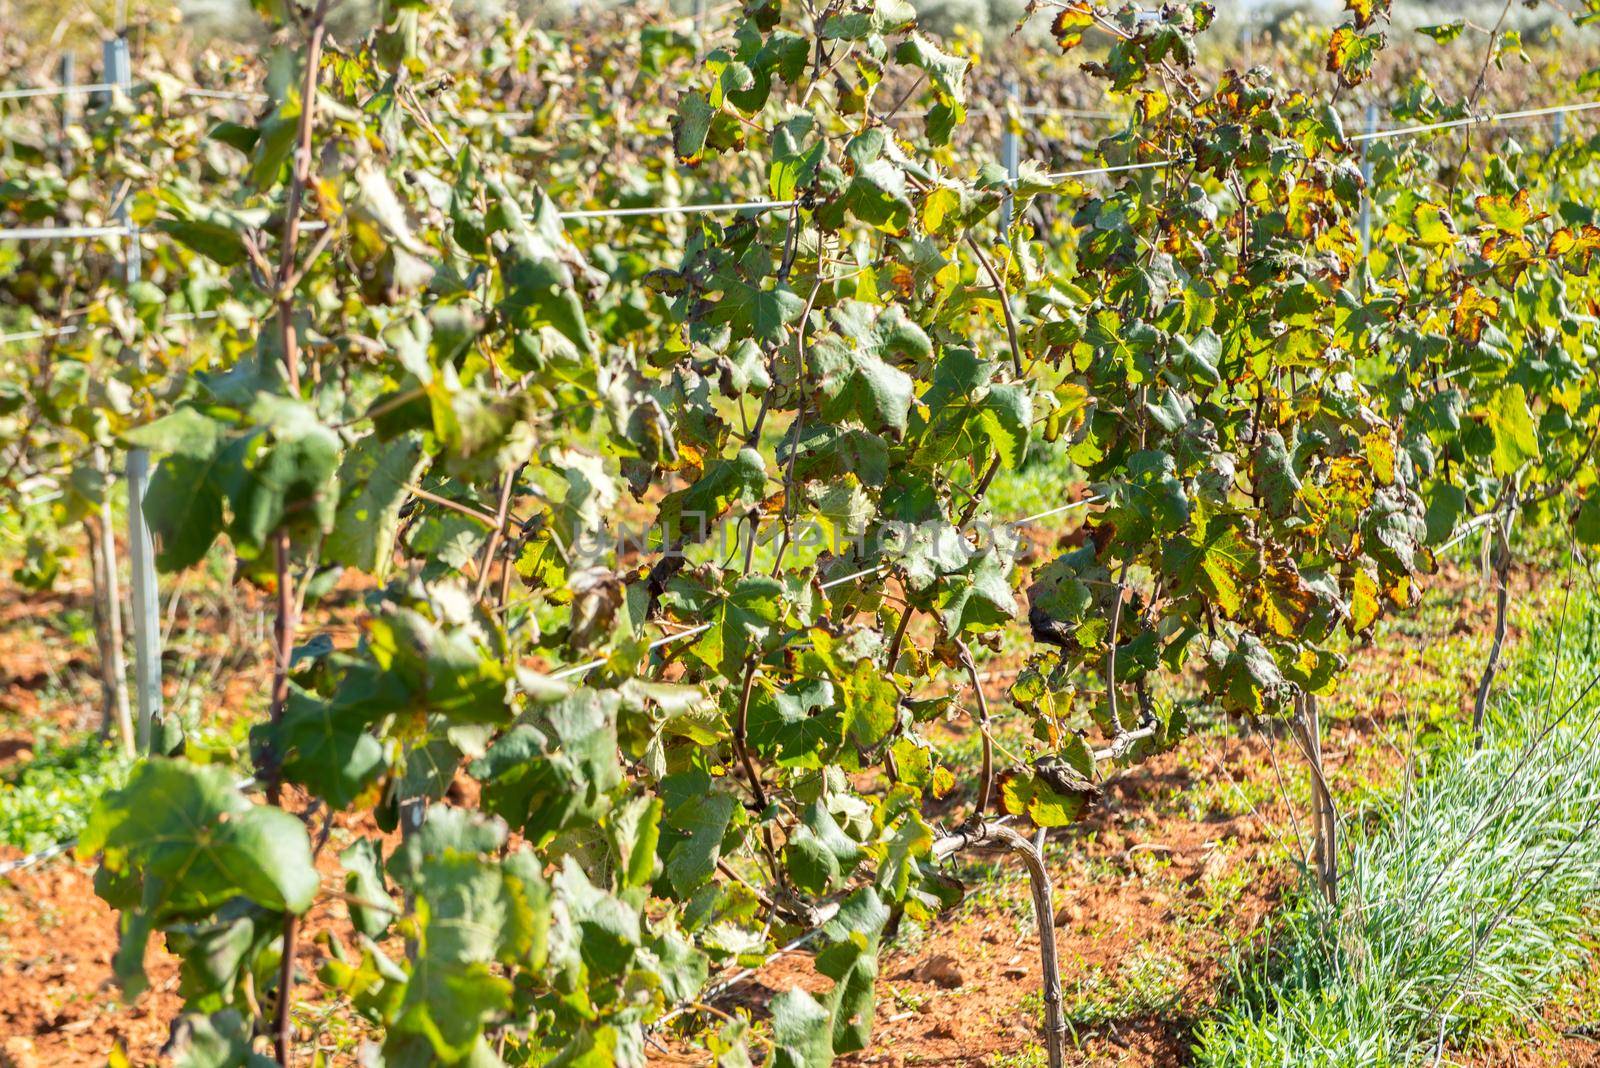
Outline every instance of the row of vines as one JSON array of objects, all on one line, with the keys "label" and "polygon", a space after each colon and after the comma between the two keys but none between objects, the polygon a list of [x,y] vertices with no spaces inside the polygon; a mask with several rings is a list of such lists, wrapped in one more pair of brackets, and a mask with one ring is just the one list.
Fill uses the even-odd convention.
[{"label": "row of vines", "polygon": [[[34,573],[48,578],[56,533],[105,510],[114,452],[143,446],[160,458],[145,506],[165,574],[215,563],[274,598],[273,679],[244,774],[187,749],[177,722],[158,724],[152,754],[98,807],[78,846],[121,919],[118,979],[135,995],[154,937],[183,961],[173,1052],[191,1066],[294,1061],[297,988],[332,992],[393,1064],[641,1064],[656,1033],[695,1031],[722,1064],[821,1065],[870,1043],[878,951],[905,917],[929,919],[961,897],[949,859],[968,850],[1006,849],[1028,866],[1041,907],[1046,1048],[1057,1065],[1063,1040],[1046,867],[1028,831],[1076,821],[1108,772],[1175,745],[1198,709],[1290,721],[1314,759],[1317,697],[1336,692],[1348,640],[1417,601],[1440,548],[1470,529],[1495,531],[1503,575],[1513,519],[1600,543],[1600,366],[1594,137],[1469,129],[1357,141],[1348,106],[1386,61],[1384,0],[1351,0],[1344,24],[1309,32],[1315,63],[1208,67],[1210,5],[1188,0],[1150,11],[1047,0],[1033,17],[1126,118],[1076,137],[1111,173],[1067,177],[1027,161],[1012,179],[968,127],[1021,122],[967,83],[996,80],[980,41],[923,36],[904,0],[749,0],[700,39],[689,24],[616,18],[581,33],[457,23],[426,0],[387,0],[371,25],[327,0],[256,0],[272,36],[258,57],[189,57],[59,127],[38,108],[0,118],[0,221],[104,223],[123,199],[143,235],[144,281],[125,286],[106,247],[0,243],[6,322],[75,328],[0,357],[0,481],[17,500],[42,481],[63,491],[32,536]],[[1059,448],[1082,475],[1055,503],[1082,522],[1067,551],[1017,579],[1025,531],[985,500],[996,478]],[[1389,121],[1423,126],[1482,113],[1492,67],[1529,62],[1509,33],[1436,27],[1474,58],[1467,84],[1433,87],[1419,68],[1382,87]],[[699,1006],[707,983],[810,931],[826,993],[783,992],[765,1029]],[[1022,621],[1034,650],[1010,695],[1034,726],[1028,754],[992,747],[978,665]],[[980,768],[942,765],[926,733],[965,720],[985,739]],[[330,640],[319,605],[353,589],[364,605],[359,642]],[[185,92],[193,84],[260,90],[263,102],[220,107]],[[1336,902],[1332,802],[1323,797],[1320,876]],[[307,952],[303,916],[332,900],[338,928]],[[318,875],[335,824],[351,834],[334,879]]]}]

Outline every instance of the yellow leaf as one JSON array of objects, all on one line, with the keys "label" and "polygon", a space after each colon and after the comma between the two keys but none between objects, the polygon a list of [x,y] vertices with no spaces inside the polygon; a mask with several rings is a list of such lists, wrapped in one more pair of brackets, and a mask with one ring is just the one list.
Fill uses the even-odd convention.
[{"label": "yellow leaf", "polygon": [[1419,243],[1425,247],[1452,247],[1458,239],[1450,217],[1441,205],[1425,201],[1417,206],[1413,213],[1413,222]]},{"label": "yellow leaf", "polygon": [[922,219],[925,229],[933,233],[943,233],[947,221],[953,221],[960,209],[960,196],[956,190],[946,187],[938,187],[931,190],[924,199],[922,207]]},{"label": "yellow leaf", "polygon": [[1360,633],[1370,628],[1377,619],[1381,611],[1381,603],[1378,597],[1378,583],[1375,575],[1366,570],[1361,570],[1356,573],[1353,583],[1351,599],[1351,628],[1353,633]]},{"label": "yellow leaf", "polygon": [[1395,479],[1395,447],[1392,439],[1386,431],[1379,430],[1366,435],[1363,440],[1375,480],[1381,485],[1391,485]]},{"label": "yellow leaf", "polygon": [[1470,343],[1476,343],[1481,335],[1485,319],[1498,315],[1499,305],[1497,300],[1484,294],[1474,286],[1468,285],[1455,306],[1452,317],[1452,328],[1457,335]]},{"label": "yellow leaf", "polygon": [[1168,111],[1170,107],[1170,101],[1165,93],[1158,89],[1142,91],[1138,101],[1138,109],[1142,120],[1147,123],[1157,118]]},{"label": "yellow leaf", "polygon": [[1487,225],[1508,234],[1518,235],[1522,233],[1530,223],[1546,218],[1548,213],[1535,212],[1530,205],[1530,191],[1524,188],[1511,197],[1500,194],[1478,196],[1474,204]]},{"label": "yellow leaf", "polygon": [[1052,32],[1062,50],[1069,51],[1081,43],[1085,31],[1094,25],[1095,21],[1092,6],[1087,3],[1068,3],[1061,9],[1052,26]]}]

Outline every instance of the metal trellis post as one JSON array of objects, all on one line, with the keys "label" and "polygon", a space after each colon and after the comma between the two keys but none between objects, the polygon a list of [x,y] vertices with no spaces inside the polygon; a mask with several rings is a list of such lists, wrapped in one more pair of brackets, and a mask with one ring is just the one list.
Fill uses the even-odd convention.
[{"label": "metal trellis post", "polygon": [[[59,80],[63,90],[60,101],[60,107],[63,131],[69,126],[78,108],[78,96],[73,90],[75,85],[75,54],[68,50],[61,57],[59,67]],[[63,144],[63,155],[68,151]]]},{"label": "metal trellis post", "polygon": [[[1012,190],[1019,174],[1019,142],[1013,123],[1012,106],[1002,110],[1003,125],[1001,147],[1002,162],[1005,167],[1010,183],[1003,198],[1002,215],[1005,237],[1008,242],[1014,219],[1014,202]],[[1006,96],[1009,104],[1016,104],[1018,97],[1017,82],[1009,78],[1006,84]]]},{"label": "metal trellis post", "polygon": [[[143,752],[150,748],[152,725],[161,712],[161,684],[159,598],[152,539],[142,508],[149,483],[150,457],[148,450],[137,447],[128,453],[126,464],[132,604],[132,626],[135,648],[135,686],[138,708],[138,745]],[[127,38],[119,36],[104,42],[105,80],[118,86],[118,93],[126,94],[131,84],[131,66]],[[118,210],[118,219],[128,230],[121,244],[125,282],[131,285],[141,278],[141,253],[137,230],[133,225],[126,197]],[[137,358],[143,371],[143,354]]]},{"label": "metal trellis post", "polygon": [[1366,115],[1366,130],[1369,139],[1362,144],[1361,172],[1363,180],[1363,189],[1359,220],[1362,257],[1362,289],[1365,293],[1371,248],[1372,192],[1373,167],[1370,153],[1370,139],[1378,130],[1378,108],[1376,103],[1368,103]]}]

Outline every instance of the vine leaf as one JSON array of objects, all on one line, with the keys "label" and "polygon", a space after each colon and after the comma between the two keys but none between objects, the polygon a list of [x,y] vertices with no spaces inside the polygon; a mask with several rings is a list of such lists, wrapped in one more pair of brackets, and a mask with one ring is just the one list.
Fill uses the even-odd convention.
[{"label": "vine leaf", "polygon": [[226,768],[155,757],[135,767],[124,787],[106,792],[96,804],[77,846],[79,858],[102,857],[97,887],[122,914],[122,941],[113,968],[129,998],[144,990],[143,949],[152,931],[172,923],[204,917],[240,895],[267,909],[300,913],[310,908],[319,885],[308,838],[301,822],[281,809],[254,805],[240,793]]},{"label": "vine leaf", "polygon": [[825,1002],[832,1021],[830,1044],[835,1055],[855,1052],[866,1048],[874,1016],[879,940],[890,913],[872,886],[853,891],[825,927],[825,933],[834,943],[817,954],[816,967],[818,972],[833,979],[835,983]]},{"label": "vine leaf", "polygon": [[775,1068],[829,1068],[834,1059],[829,1010],[802,989],[790,989],[774,997],[769,1006],[773,1032],[772,1062]]},{"label": "vine leaf", "polygon": [[1332,33],[1326,56],[1326,69],[1331,73],[1337,74],[1342,85],[1352,87],[1360,84],[1370,75],[1373,64],[1385,41],[1383,33],[1363,34],[1349,26],[1341,26]]},{"label": "vine leaf", "polygon": [[1255,635],[1245,632],[1239,635],[1236,644],[1231,647],[1220,641],[1212,641],[1207,651],[1208,662],[1205,667],[1206,684],[1219,696],[1224,709],[1256,716],[1274,714],[1282,708],[1290,694],[1290,688],[1269,649]]},{"label": "vine leaf", "polygon": [[371,939],[380,938],[400,911],[388,890],[383,875],[383,860],[381,846],[375,839],[362,837],[355,840],[339,854],[341,863],[346,872],[345,891],[353,897],[376,907],[352,902],[350,906],[351,917],[357,929]]},{"label": "vine leaf", "polygon": [[752,575],[740,578],[732,589],[722,594],[709,593],[684,582],[676,582],[672,588],[677,595],[667,601],[669,605],[708,625],[708,629],[690,645],[690,652],[699,661],[728,678],[739,678],[746,661],[762,647],[782,618],[784,591],[782,582],[767,576]]},{"label": "vine leaf", "polygon": [[272,1068],[276,1061],[252,1050],[251,1031],[238,1010],[229,1008],[209,1015],[190,1013],[184,1015],[174,1022],[170,1042],[163,1052],[172,1058],[173,1068]]},{"label": "vine leaf", "polygon": [[400,510],[408,495],[408,486],[415,483],[426,465],[420,434],[410,433],[385,443],[375,434],[362,438],[343,456],[337,477],[342,493],[332,530],[324,541],[323,556],[326,561],[361,569],[382,582],[392,568],[395,541],[398,533]]},{"label": "vine leaf", "polygon": [[931,342],[921,329],[898,315],[877,315],[869,305],[851,300],[830,311],[831,330],[813,342],[809,363],[823,401],[819,405],[823,419],[835,423],[856,419],[870,431],[890,430],[901,436],[906,432],[915,387],[910,375],[886,361],[900,355],[916,358],[931,352]]},{"label": "vine leaf", "polygon": [[414,1035],[426,1039],[436,1057],[448,1061],[462,1060],[480,1044],[484,1030],[510,1009],[512,985],[494,966],[520,964],[541,967],[548,951],[551,892],[532,853],[522,848],[502,858],[494,855],[507,840],[505,823],[461,810],[435,806],[430,808],[420,830],[408,838],[390,861],[390,872],[407,890],[415,912],[411,970],[390,1036],[391,1047],[399,1036]]},{"label": "vine leaf", "polygon": [[1076,821],[1089,801],[1098,795],[1099,789],[1064,762],[1044,762],[1041,767],[1025,770],[1011,769],[1002,778],[1000,785],[1000,798],[1003,809],[1013,816],[1026,816],[1037,827],[1064,827]]},{"label": "vine leaf", "polygon": [[845,834],[832,814],[819,799],[806,806],[801,812],[800,823],[786,844],[784,852],[785,864],[798,887],[807,893],[822,895],[833,889],[843,874],[851,871],[862,854],[859,845]]},{"label": "vine leaf", "polygon": [[1537,461],[1541,454],[1537,424],[1523,386],[1515,384],[1502,388],[1486,406],[1486,419],[1493,436],[1492,462],[1496,474],[1510,477],[1528,463]]},{"label": "vine leaf", "polygon": [[252,739],[276,756],[284,779],[302,786],[337,809],[348,808],[386,768],[384,747],[367,729],[371,721],[358,701],[325,701],[292,684],[289,700],[280,722],[257,725],[252,731]]},{"label": "vine leaf", "polygon": [[720,281],[723,296],[712,307],[710,322],[726,324],[740,336],[751,338],[774,346],[783,340],[787,326],[798,318],[805,305],[804,299],[785,285],[778,284],[770,288],[725,276]]},{"label": "vine leaf", "polygon": [[708,776],[702,770],[677,773],[663,781],[661,790],[666,806],[659,846],[666,880],[679,898],[685,899],[711,879],[721,853],[722,843],[738,806],[738,800],[731,794],[713,787]]},{"label": "vine leaf", "polygon": [[1600,493],[1591,490],[1590,494],[1581,501],[1573,517],[1573,534],[1582,543],[1588,545],[1600,544]]},{"label": "vine leaf", "polygon": [[509,820],[536,846],[542,846],[563,829],[595,822],[609,809],[612,794],[623,782],[617,755],[616,695],[585,688],[578,690],[533,714],[530,722],[519,723],[497,740],[470,768],[470,774],[483,783],[482,803],[485,810]]},{"label": "vine leaf", "polygon": [[691,486],[667,495],[659,506],[658,515],[669,541],[700,542],[711,536],[713,524],[736,506],[753,504],[761,499],[766,485],[765,464],[759,452],[745,447],[732,458],[716,458],[706,464],[701,475]]},{"label": "vine leaf", "polygon": [[170,415],[124,434],[124,441],[162,455],[147,490],[143,510],[157,546],[157,563],[163,571],[183,570],[201,562],[223,528],[225,495],[217,476],[218,456],[227,431],[223,424],[191,407],[181,407]]}]

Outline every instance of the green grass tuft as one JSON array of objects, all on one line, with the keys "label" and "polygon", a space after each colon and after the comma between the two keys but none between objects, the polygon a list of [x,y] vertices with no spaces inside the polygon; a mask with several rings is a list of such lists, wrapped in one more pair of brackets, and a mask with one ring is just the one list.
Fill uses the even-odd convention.
[{"label": "green grass tuft", "polygon": [[30,852],[75,837],[81,830],[95,802],[104,791],[122,784],[131,764],[112,747],[93,737],[68,745],[44,743],[32,759],[0,775],[0,843]]},{"label": "green grass tuft", "polygon": [[1425,774],[1385,805],[1366,830],[1348,829],[1339,910],[1332,911],[1308,888],[1276,920],[1267,950],[1235,965],[1236,1000],[1201,1026],[1194,1063],[1203,1067],[1368,1068],[1433,1063],[1441,1042],[1447,1055],[1499,1029],[1521,1027],[1573,971],[1586,965],[1600,880],[1600,675],[1600,605],[1590,603],[1570,627],[1530,619],[1530,644],[1510,667],[1496,722],[1482,753],[1458,737],[1433,755]]}]

